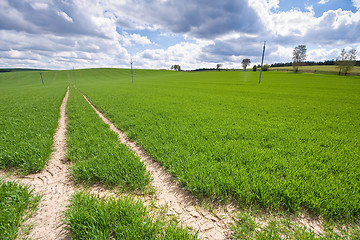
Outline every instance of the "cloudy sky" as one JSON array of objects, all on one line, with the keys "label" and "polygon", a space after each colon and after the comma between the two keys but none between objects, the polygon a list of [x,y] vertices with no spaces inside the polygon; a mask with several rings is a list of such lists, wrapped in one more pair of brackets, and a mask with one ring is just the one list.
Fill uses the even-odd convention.
[{"label": "cloudy sky", "polygon": [[174,64],[180,64],[183,69],[191,69],[216,66],[220,62],[224,68],[240,68],[242,58],[250,58],[253,64],[260,63],[263,41],[267,42],[265,63],[284,62],[291,61],[293,47],[304,43],[308,48],[307,60],[321,61],[335,58],[342,49],[356,48],[360,57],[360,0],[2,0],[0,0],[0,68],[19,67],[62,69],[101,67],[128,67],[132,56],[135,68],[169,68]]}]

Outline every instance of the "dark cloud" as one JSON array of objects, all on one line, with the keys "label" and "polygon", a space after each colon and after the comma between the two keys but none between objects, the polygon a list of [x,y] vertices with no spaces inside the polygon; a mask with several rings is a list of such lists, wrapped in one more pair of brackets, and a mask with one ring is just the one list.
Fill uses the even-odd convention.
[{"label": "dark cloud", "polygon": [[[122,10],[126,15],[127,18],[120,17],[118,21],[118,26],[125,28],[135,27],[135,23],[152,24],[158,26],[163,31],[181,34],[187,34],[193,37],[205,39],[212,39],[232,31],[247,33],[255,33],[261,31],[263,28],[257,14],[253,8],[249,6],[247,0],[224,0],[220,1],[210,0],[200,0],[196,1],[190,0],[177,1],[173,0],[169,0],[161,3],[156,0],[139,0],[132,2],[131,6],[122,6]],[[132,15],[132,19],[128,18]]]},{"label": "dark cloud", "polygon": [[101,37],[105,37],[105,35],[98,30],[90,18],[84,14],[82,10],[77,7],[72,1],[49,1],[41,8],[37,8],[29,2],[21,0],[2,0],[7,2],[6,7],[3,7],[0,11],[0,30],[12,30],[41,34],[50,33],[62,35],[89,35]]}]

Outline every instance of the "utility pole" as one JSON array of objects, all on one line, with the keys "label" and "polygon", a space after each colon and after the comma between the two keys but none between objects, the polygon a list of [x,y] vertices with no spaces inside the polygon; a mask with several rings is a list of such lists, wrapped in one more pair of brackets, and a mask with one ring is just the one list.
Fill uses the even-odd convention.
[{"label": "utility pole", "polygon": [[262,70],[264,57],[265,49],[265,47],[266,41],[264,41],[263,51],[262,56],[261,67],[260,71],[259,84],[261,83]]},{"label": "utility pole", "polygon": [[133,62],[132,57],[130,62],[131,66],[131,71],[132,81],[132,85],[133,83],[133,67],[132,66]]},{"label": "utility pole", "polygon": [[40,75],[42,82],[43,86],[44,85],[43,76],[42,77],[42,72],[40,70]]},{"label": "utility pole", "polygon": [[76,81],[75,70],[73,66],[73,72],[75,85],[76,85]]}]

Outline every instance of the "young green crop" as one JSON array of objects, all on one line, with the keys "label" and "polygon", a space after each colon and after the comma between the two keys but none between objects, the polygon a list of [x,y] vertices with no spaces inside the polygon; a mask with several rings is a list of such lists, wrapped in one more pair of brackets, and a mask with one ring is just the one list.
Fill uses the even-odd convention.
[{"label": "young green crop", "polygon": [[143,239],[197,239],[196,235],[191,233],[187,230],[178,226],[174,221],[166,222],[162,219],[151,217],[148,211],[141,202],[136,202],[129,198],[114,200],[99,199],[95,195],[91,195],[84,193],[77,193],[72,196],[71,203],[65,214],[65,222],[70,233],[72,239],[130,239],[128,240]]},{"label": "young green crop", "polygon": [[301,221],[294,221],[294,219],[289,216],[266,214],[267,215],[258,214],[254,211],[245,210],[241,210],[236,218],[234,223],[231,227],[232,231],[232,239],[255,239],[259,240],[276,239],[280,240],[284,239],[293,240],[311,240],[334,239],[359,239],[360,235],[360,226],[356,224],[349,224],[345,225],[342,223],[339,224],[334,222],[324,222],[322,229],[317,226],[301,226]]},{"label": "young green crop", "polygon": [[27,186],[23,186],[17,183],[13,182],[6,182],[0,179],[0,239],[13,239],[15,240],[18,234],[18,230],[26,215],[30,215],[36,208],[41,196],[33,194],[33,190]]},{"label": "young green crop", "polygon": [[46,85],[42,85],[39,72],[32,72],[22,72],[0,73],[0,164],[0,168],[5,169],[11,167],[15,167],[25,174],[42,170],[46,165],[52,151],[53,137],[56,129],[59,116],[59,108],[66,91],[67,81],[65,72],[43,72],[43,78]]},{"label": "young green crop", "polygon": [[67,158],[71,160],[74,164],[72,168],[73,176],[76,181],[82,181],[88,184],[92,184],[98,181],[108,186],[119,185],[133,190],[138,189],[142,189],[149,183],[150,179],[149,173],[147,173],[144,165],[124,144],[120,144],[117,135],[110,130],[108,125],[105,124],[85,100],[79,92],[71,87],[67,108],[68,123],[67,140]]},{"label": "young green crop", "polygon": [[240,203],[252,204],[256,203],[265,208],[284,209],[295,212],[304,207],[313,213],[329,218],[358,218],[360,210],[360,136],[360,81],[359,77],[282,73],[270,72],[265,74],[261,85],[257,84],[258,72],[205,72],[197,73],[139,70],[134,72],[134,84],[131,84],[131,76],[129,70],[93,69],[81,71],[77,82],[78,86],[102,112],[130,137],[138,142],[154,158],[162,164],[193,193],[223,200],[231,198]]}]

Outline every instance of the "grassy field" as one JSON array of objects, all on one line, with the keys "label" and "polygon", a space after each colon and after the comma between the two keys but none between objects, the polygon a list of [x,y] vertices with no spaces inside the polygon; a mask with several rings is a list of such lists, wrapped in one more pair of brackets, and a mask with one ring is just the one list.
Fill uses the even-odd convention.
[{"label": "grassy field", "polygon": [[52,151],[53,137],[56,129],[59,116],[59,108],[66,91],[67,81],[67,76],[60,72],[44,72],[43,74],[45,85],[42,85],[39,72],[26,72],[0,73],[0,168],[4,168],[15,167],[25,174],[38,171],[44,168]]},{"label": "grassy field", "polygon": [[32,212],[35,211],[37,206],[40,199],[40,195],[33,194],[33,190],[32,190],[27,186],[23,186],[17,183],[9,182],[0,179],[0,239],[11,239],[15,240],[18,234],[18,230],[21,223],[24,221],[25,217],[31,215]]},{"label": "grassy field", "polygon": [[169,221],[159,216],[152,216],[148,210],[141,202],[137,202],[129,198],[121,199],[100,199],[96,196],[85,193],[75,193],[71,200],[71,204],[65,214],[65,221],[71,234],[71,239],[120,239],[124,240],[147,239],[176,239],[180,240],[191,239],[198,239],[196,234],[190,233],[187,229],[183,228],[173,221]]},{"label": "grassy field", "polygon": [[[314,72],[327,74],[338,74],[339,70],[335,65],[317,65],[313,66],[305,66],[299,67],[299,71],[310,72]],[[268,70],[275,71],[279,70],[278,69],[281,71],[292,71],[295,69],[291,66],[288,66],[284,67],[272,67]],[[353,74],[359,75],[360,73],[360,67],[358,66],[354,66],[354,67],[350,73],[350,75]]]},{"label": "grassy field", "polygon": [[133,190],[138,189],[143,189],[150,181],[150,177],[146,170],[144,165],[124,144],[120,144],[117,135],[110,131],[109,127],[103,122],[79,92],[73,88],[71,88],[70,94],[67,106],[68,123],[67,142],[67,158],[73,162],[72,171],[75,180],[88,184],[92,184],[96,182],[100,182],[108,186],[114,186],[116,185]]},{"label": "grassy field", "polygon": [[277,209],[286,209],[295,213],[303,207],[314,214],[337,219],[344,218],[349,219],[358,218],[360,209],[360,160],[359,156],[360,108],[360,77],[351,77],[269,72],[265,73],[261,85],[257,84],[259,73],[247,72],[206,72],[200,73],[136,70],[133,85],[129,71],[112,69],[77,70],[78,87],[121,129],[141,145],[185,186],[194,194],[222,200],[233,199],[241,204],[258,204],[264,208]]},{"label": "grassy field", "polygon": [[[241,206],[253,206],[265,210],[285,210],[296,213],[305,210],[328,219],[359,221],[360,201],[360,77],[350,77],[316,74],[301,74],[278,72],[263,72],[262,84],[258,84],[258,72],[228,71],[214,72],[183,72],[144,70],[134,70],[134,85],[129,70],[115,69],[88,69],[76,71],[77,85],[102,112],[131,138],[139,143],[154,159],[158,161],[188,189],[200,198],[205,196],[222,201],[234,200]],[[69,81],[73,82],[73,71],[49,71],[44,73],[45,85],[41,83],[38,71],[0,73],[0,168],[14,167],[25,174],[41,170],[47,163],[59,114],[59,108]],[[131,190],[143,189],[149,181],[144,165],[126,148],[99,118],[78,92],[71,87],[67,108],[68,124],[67,141],[68,145],[67,156],[73,163],[74,180],[89,184],[100,182],[108,186],[120,185]],[[126,199],[106,201],[83,193],[73,195],[71,206],[66,213],[67,225],[75,239],[86,233],[90,236],[106,237],[115,233],[122,238],[146,237],[153,238],[194,238],[190,234],[172,223],[168,225],[162,220],[151,219],[151,214],[139,203]],[[233,238],[275,239],[295,233],[298,239],[316,239],[315,234],[291,222],[274,219],[260,231],[258,224],[251,214],[240,213]],[[30,196],[31,191],[15,184],[7,184],[0,194],[3,199],[21,199],[22,204],[28,202],[19,195]],[[6,200],[0,210],[15,216],[15,212],[25,208],[18,204],[14,209]],[[356,230],[342,235],[354,239],[358,238],[360,229],[357,224]],[[330,229],[328,238],[342,238],[337,232]],[[85,206],[95,211],[90,214],[80,209]],[[115,219],[127,219],[125,223],[120,221],[111,222],[108,218]],[[30,204],[28,208],[33,209],[36,204]],[[112,209],[123,215],[118,217]],[[102,219],[94,222],[93,218]]]}]

